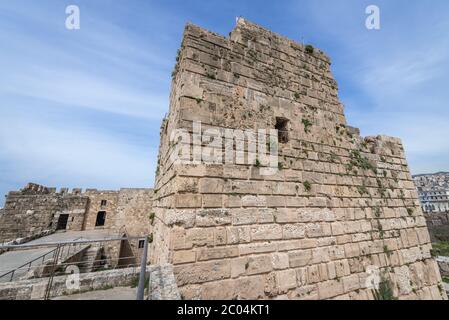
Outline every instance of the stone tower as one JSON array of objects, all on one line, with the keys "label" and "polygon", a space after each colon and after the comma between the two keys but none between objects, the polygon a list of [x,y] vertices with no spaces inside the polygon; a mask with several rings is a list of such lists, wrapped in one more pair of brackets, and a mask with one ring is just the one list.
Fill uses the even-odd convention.
[{"label": "stone tower", "polygon": [[[155,195],[154,239],[151,252],[153,263],[173,263],[177,283],[185,299],[264,299],[268,298],[311,299],[372,299],[383,290],[373,291],[371,283],[379,282],[392,289],[395,297],[402,299],[446,299],[437,265],[431,257],[431,246],[428,232],[400,139],[382,136],[362,138],[358,130],[347,125],[342,104],[339,100],[337,85],[330,71],[330,60],[324,53],[311,46],[304,46],[240,18],[229,37],[224,37],[190,24],[186,26],[173,77],[169,114],[162,125]],[[258,129],[265,130],[267,136],[275,130],[275,140],[271,135],[254,149],[250,142],[260,137]],[[230,145],[234,154],[212,159],[205,155],[218,155]],[[225,135],[234,128],[232,140],[213,138]],[[271,162],[273,149],[279,155],[275,166]],[[238,145],[244,148],[243,159],[238,159]],[[202,159],[194,152],[201,149]]]}]

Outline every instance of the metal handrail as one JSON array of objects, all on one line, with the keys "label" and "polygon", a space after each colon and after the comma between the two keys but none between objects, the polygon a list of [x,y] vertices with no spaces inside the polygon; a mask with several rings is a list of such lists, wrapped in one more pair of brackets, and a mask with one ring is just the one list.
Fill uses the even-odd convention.
[{"label": "metal handrail", "polygon": [[0,249],[19,249],[28,248],[45,247],[49,247],[61,245],[74,244],[86,244],[100,242],[108,242],[124,240],[145,240],[145,236],[140,236],[142,237],[127,237],[107,238],[91,240],[72,241],[54,242],[43,243],[30,245],[31,244],[14,245],[0,246]]},{"label": "metal handrail", "polygon": [[[0,249],[21,249],[28,248],[45,247],[49,247],[61,245],[72,244],[76,245],[79,244],[86,244],[98,242],[102,242],[123,240],[144,239],[141,237],[115,238],[100,239],[94,240],[80,240],[84,238],[80,237],[74,240],[70,241],[53,243],[49,242],[50,243],[32,244],[14,245],[0,246]],[[10,282],[12,280],[16,271],[25,267],[29,265],[28,272],[31,268],[32,263],[38,260],[42,259],[42,264],[45,260],[45,257],[55,252],[59,248],[56,248],[51,251],[22,265],[2,275],[0,275],[0,279],[5,277],[10,274],[11,274]]]},{"label": "metal handrail", "polygon": [[[146,265],[149,243],[148,236],[132,237],[123,237],[106,238],[91,240],[79,240],[83,238],[78,238],[74,240],[61,242],[53,242],[34,244],[10,245],[4,246],[0,246],[0,249],[20,249],[44,247],[52,247],[56,246],[56,248],[37,258],[30,261],[25,264],[0,276],[0,279],[10,274],[12,275],[10,281],[13,281],[14,275],[18,270],[28,266],[28,270],[32,269],[32,263],[41,259],[43,264],[46,257],[53,253],[53,262],[51,266],[49,277],[45,292],[45,299],[48,300],[51,295],[51,289],[53,285],[53,278],[59,273],[57,270],[58,260],[60,256],[64,254],[64,247],[68,245],[69,247],[68,253],[70,254],[73,248],[77,248],[81,244],[101,243],[128,240],[145,240],[143,256],[141,257],[140,266],[141,267],[137,292],[137,300],[142,300],[144,297],[144,292],[146,277]],[[137,268],[139,263],[132,263],[133,268]],[[72,263],[63,263],[60,265],[69,265]],[[133,259],[137,256],[133,254]],[[126,259],[124,258],[120,258],[117,260]]]},{"label": "metal handrail", "polygon": [[0,279],[10,274],[11,274],[10,282],[13,278],[16,271],[25,267],[28,266],[28,272],[31,268],[32,263],[38,260],[42,259],[42,263],[44,263],[45,259],[46,256],[50,254],[55,252],[58,249],[56,248],[45,254],[28,262],[2,275],[0,275]]}]

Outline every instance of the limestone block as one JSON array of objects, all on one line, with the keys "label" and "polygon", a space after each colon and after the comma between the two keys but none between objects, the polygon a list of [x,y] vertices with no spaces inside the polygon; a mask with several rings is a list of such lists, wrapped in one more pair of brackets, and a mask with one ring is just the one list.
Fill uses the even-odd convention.
[{"label": "limestone block", "polygon": [[210,281],[219,280],[229,278],[231,274],[230,261],[226,260],[221,261],[217,261],[200,263],[183,265],[174,266],[174,271],[177,281],[178,286],[182,286],[188,284],[193,284],[202,283]]},{"label": "limestone block", "polygon": [[296,275],[296,271],[291,269],[290,270],[286,270],[278,272],[276,272],[276,282],[279,287],[280,294],[281,293],[285,293],[289,291],[287,290],[293,289],[297,287]]},{"label": "limestone block", "polygon": [[179,195],[175,195],[175,199],[176,207],[179,208],[197,208],[201,207],[202,202],[202,198],[201,195],[177,194]]},{"label": "limestone block", "polygon": [[259,276],[255,276],[251,277],[247,277],[242,279],[238,279],[235,288],[237,299],[242,300],[256,300],[264,298],[264,282],[263,277]]},{"label": "limestone block", "polygon": [[272,269],[271,258],[269,255],[265,255],[259,256],[261,255],[257,256],[252,256],[248,257],[248,262],[247,266],[246,271],[248,275],[252,275],[266,273],[270,272]]},{"label": "limestone block", "polygon": [[175,251],[173,255],[173,263],[174,265],[188,263],[192,263],[196,261],[196,255],[195,251],[191,250],[185,250],[183,251]]},{"label": "limestone block", "polygon": [[289,257],[290,267],[294,268],[303,267],[309,264],[309,260],[310,262],[312,258],[312,250],[303,250],[299,251],[289,252]]},{"label": "limestone block", "polygon": [[344,292],[343,287],[343,283],[340,281],[335,280],[331,280],[326,282],[322,282],[318,284],[318,288],[319,298],[323,300],[331,298],[340,295]]},{"label": "limestone block", "polygon": [[335,222],[331,224],[332,235],[336,236],[345,234],[345,224],[341,222]]},{"label": "limestone block", "polygon": [[294,210],[281,208],[276,210],[274,214],[275,220],[275,222],[280,224],[289,223],[294,223],[298,222],[298,213]]},{"label": "limestone block", "polygon": [[240,256],[241,255],[245,255],[261,253],[268,253],[276,251],[276,247],[277,248],[275,243],[267,242],[263,242],[265,243],[254,243],[242,245],[239,245]]},{"label": "limestone block", "polygon": [[312,258],[309,263],[312,264],[316,264],[330,261],[330,252],[328,247],[323,247],[319,248],[313,248],[312,251]]},{"label": "limestone block", "polygon": [[342,278],[342,279],[344,291],[346,293],[360,289],[360,282],[359,275],[355,274]]},{"label": "limestone block", "polygon": [[223,196],[221,195],[203,195],[202,199],[204,208],[221,208],[223,205]]},{"label": "limestone block", "polygon": [[186,242],[186,230],[184,229],[173,229],[170,234],[171,248],[175,250],[186,249],[188,249],[192,247],[192,243],[190,242],[191,243]]},{"label": "limestone block", "polygon": [[335,262],[331,262],[327,263],[327,270],[328,278],[331,280],[336,278],[337,276]]},{"label": "limestone block", "polygon": [[272,209],[263,208],[261,209],[256,209],[254,210],[257,217],[257,222],[260,224],[270,224],[275,222],[274,219],[274,210]]},{"label": "limestone block", "polygon": [[242,206],[245,207],[266,207],[267,203],[266,198],[265,196],[260,196],[246,195],[248,196],[244,196],[241,198]]},{"label": "limestone block", "polygon": [[226,228],[216,228],[214,231],[215,246],[219,246],[226,245],[227,243],[227,235]]},{"label": "limestone block", "polygon": [[202,248],[198,250],[198,261],[204,261],[217,259],[221,259],[230,258],[238,256],[239,252],[237,247],[220,247],[218,248]]},{"label": "limestone block", "polygon": [[191,244],[195,246],[204,246],[208,245],[209,246],[213,245],[214,241],[214,234],[212,229],[208,229],[201,228],[197,229],[188,229],[186,233],[186,241]]},{"label": "limestone block", "polygon": [[314,265],[312,266],[308,266],[307,268],[308,276],[307,274],[308,284],[314,284],[320,282],[320,278],[319,267],[318,265]]},{"label": "limestone block", "polygon": [[234,214],[233,213],[232,224],[235,226],[244,225],[248,225],[257,223],[258,218],[253,209],[243,209],[241,210],[240,210]]},{"label": "limestone block", "polygon": [[228,227],[226,230],[227,234],[228,244],[229,244],[250,243],[251,239],[250,227]]},{"label": "limestone block", "polygon": [[359,256],[360,252],[360,249],[358,244],[357,243],[354,243],[350,244],[346,244],[345,247],[346,258],[351,258]]},{"label": "limestone block", "polygon": [[331,236],[331,229],[330,224],[326,223],[316,223],[314,224],[307,224],[306,227],[306,236],[310,238],[314,238],[321,237]]},{"label": "limestone block", "polygon": [[242,201],[240,196],[236,195],[226,195],[228,196],[224,196],[224,207],[231,208],[238,208],[242,207]]},{"label": "limestone block", "polygon": [[194,227],[196,214],[193,212],[185,210],[171,210],[167,211],[164,218],[165,218],[165,224],[169,226],[175,225],[184,227],[185,228],[190,228]]},{"label": "limestone block", "polygon": [[282,227],[279,225],[259,225],[251,228],[251,237],[252,241],[269,240],[277,240],[282,239]]},{"label": "limestone block", "polygon": [[276,270],[281,270],[289,268],[289,258],[288,253],[281,253],[277,252],[279,253],[274,253],[271,255],[273,268]]},{"label": "limestone block", "polygon": [[206,209],[199,211],[196,217],[196,227],[204,227],[219,226],[230,225],[232,222],[232,217],[228,209]]},{"label": "limestone block", "polygon": [[335,262],[335,267],[336,273],[338,278],[346,276],[350,274],[350,269],[349,264],[347,260],[341,260]]},{"label": "limestone block", "polygon": [[236,258],[231,260],[231,277],[233,278],[237,278],[245,274],[246,274],[246,269],[248,261],[248,259],[247,257],[244,257],[240,258]]},{"label": "limestone block", "polygon": [[220,179],[212,178],[201,178],[199,184],[199,192],[202,193],[213,193],[211,194],[219,193],[223,193],[224,191],[224,180]]},{"label": "limestone block", "polygon": [[306,229],[305,230],[305,225],[301,224],[288,224],[283,226],[283,238],[286,239],[301,239],[305,237]]}]

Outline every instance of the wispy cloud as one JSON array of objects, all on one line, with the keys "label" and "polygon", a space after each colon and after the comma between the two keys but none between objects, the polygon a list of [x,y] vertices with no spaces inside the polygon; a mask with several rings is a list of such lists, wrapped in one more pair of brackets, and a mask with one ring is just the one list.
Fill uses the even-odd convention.
[{"label": "wispy cloud", "polygon": [[[447,107],[449,99],[449,91],[445,88],[449,80],[449,7],[446,1],[433,1],[431,6],[424,3],[399,0],[395,1],[341,1],[317,0],[295,5],[298,18],[312,25],[306,30],[298,30],[313,35],[309,39],[313,40],[330,54],[334,62],[333,68],[340,87],[340,96],[346,107],[347,117],[350,123],[361,128],[363,134],[369,135],[386,134],[400,137],[404,142],[412,171],[416,173],[443,170],[449,170],[449,164],[446,160],[449,153],[449,144],[445,138],[449,135],[449,111]],[[369,31],[364,27],[366,5],[377,4],[381,11],[381,31]]]},{"label": "wispy cloud", "polygon": [[153,174],[154,160],[151,156],[155,148],[145,148],[141,145],[126,141],[117,141],[117,136],[110,136],[93,128],[79,127],[65,123],[56,124],[41,119],[37,123],[34,118],[23,117],[18,121],[10,116],[0,118],[0,141],[2,152],[8,155],[9,163],[5,169],[14,169],[15,180],[24,181],[42,181],[54,186],[76,186],[87,187],[91,185],[117,188],[129,185],[150,187],[152,182],[150,178]]},{"label": "wispy cloud", "polygon": [[116,188],[123,186],[152,186],[159,136],[160,121],[168,109],[170,74],[185,22],[190,21],[226,35],[233,26],[235,16],[243,16],[299,41],[310,42],[326,51],[334,62],[333,67],[350,123],[361,128],[363,134],[372,135],[382,133],[401,137],[405,144],[410,164],[414,173],[449,169],[449,145],[446,138],[449,134],[448,86],[449,80],[449,6],[446,0],[433,0],[431,5],[424,2],[402,0],[374,2],[381,8],[382,30],[369,32],[365,27],[365,9],[372,1],[332,0],[276,1],[262,6],[256,1],[230,1],[207,3],[201,0],[181,1],[149,1],[75,0],[81,9],[81,31],[71,32],[65,29],[65,6],[74,2],[66,0],[16,0],[0,2],[0,152],[0,194],[18,188],[30,180],[55,186],[74,186]]},{"label": "wispy cloud", "polygon": [[[0,194],[18,188],[30,180],[53,186],[70,186],[109,188],[152,186],[158,144],[157,140],[161,119],[167,111],[171,70],[179,41],[173,41],[176,33],[182,34],[182,28],[169,25],[174,21],[163,9],[147,11],[148,22],[141,28],[132,25],[134,18],[142,15],[135,3],[121,3],[113,1],[77,1],[81,8],[82,29],[73,33],[64,28],[66,1],[45,0],[41,1],[18,0],[18,2],[0,2],[0,99],[0,171]],[[144,33],[150,27],[163,29],[167,32]],[[120,19],[123,13],[128,13],[128,19]],[[139,8],[148,8],[148,4],[143,3]],[[128,11],[134,6],[136,10]]]}]

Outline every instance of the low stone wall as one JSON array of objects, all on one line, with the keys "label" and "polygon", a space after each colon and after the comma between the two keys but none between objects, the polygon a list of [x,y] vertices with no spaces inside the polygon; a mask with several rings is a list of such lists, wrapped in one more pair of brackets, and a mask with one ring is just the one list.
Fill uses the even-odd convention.
[{"label": "low stone wall", "polygon": [[441,275],[447,277],[449,277],[449,257],[437,257],[436,260],[438,264],[440,271]]},{"label": "low stone wall", "polygon": [[164,265],[150,267],[149,276],[150,274],[150,280],[149,287],[150,289],[149,300],[181,300],[181,296],[179,290],[177,286],[175,277],[173,271],[173,266],[168,264]]},{"label": "low stone wall", "polygon": [[[79,276],[79,289],[75,290],[71,290],[67,288],[68,276],[59,276],[54,278],[51,293],[51,297],[55,297],[97,290],[107,289],[113,287],[129,286],[136,282],[141,268],[128,268],[126,269],[118,269],[109,271],[81,274]],[[0,300],[40,300],[44,299],[46,289],[48,282],[48,278],[36,279],[0,284]]]},{"label": "low stone wall", "polygon": [[6,242],[4,242],[0,243],[0,245],[4,246],[21,245],[39,238],[47,236],[52,234],[55,232],[52,230],[46,230],[27,237],[21,238],[17,238],[17,239]]}]

